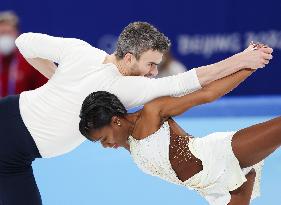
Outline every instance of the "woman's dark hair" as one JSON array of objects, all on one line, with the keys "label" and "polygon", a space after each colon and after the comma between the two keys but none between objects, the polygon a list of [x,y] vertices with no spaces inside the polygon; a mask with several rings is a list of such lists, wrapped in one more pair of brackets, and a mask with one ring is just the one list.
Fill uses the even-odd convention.
[{"label": "woman's dark hair", "polygon": [[88,139],[92,141],[89,136],[89,132],[94,129],[98,129],[110,124],[112,116],[117,116],[122,117],[127,114],[127,111],[124,106],[121,102],[115,95],[105,91],[96,91],[98,92],[94,92],[87,96],[83,102],[82,107],[80,113],[80,118],[79,129],[82,135],[84,136]]}]

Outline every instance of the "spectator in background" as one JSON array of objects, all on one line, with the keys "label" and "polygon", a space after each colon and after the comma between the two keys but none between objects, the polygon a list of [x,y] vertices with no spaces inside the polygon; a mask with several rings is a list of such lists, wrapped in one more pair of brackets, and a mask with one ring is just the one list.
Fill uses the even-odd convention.
[{"label": "spectator in background", "polygon": [[15,45],[15,40],[19,34],[19,21],[17,15],[13,12],[9,11],[0,12],[0,98],[9,95],[18,94],[26,90],[31,90],[41,86],[48,80],[35,69],[27,63],[18,50]]},{"label": "spectator in background", "polygon": [[158,75],[155,77],[159,78],[168,76],[175,75],[179,73],[185,72],[186,70],[185,66],[180,62],[173,57],[171,51],[169,51],[163,55],[163,59],[161,63],[158,67]]}]

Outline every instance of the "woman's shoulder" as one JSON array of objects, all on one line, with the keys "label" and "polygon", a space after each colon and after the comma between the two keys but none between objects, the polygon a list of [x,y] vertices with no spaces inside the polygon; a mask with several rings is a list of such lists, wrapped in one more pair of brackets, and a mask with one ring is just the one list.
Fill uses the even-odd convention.
[{"label": "woman's shoulder", "polygon": [[136,122],[134,130],[132,134],[134,138],[139,140],[147,137],[159,130],[163,123],[162,120],[159,115],[158,115],[151,110],[151,112],[150,112],[147,110],[145,110],[145,106],[143,109],[138,112],[140,112],[140,116],[139,118]]}]

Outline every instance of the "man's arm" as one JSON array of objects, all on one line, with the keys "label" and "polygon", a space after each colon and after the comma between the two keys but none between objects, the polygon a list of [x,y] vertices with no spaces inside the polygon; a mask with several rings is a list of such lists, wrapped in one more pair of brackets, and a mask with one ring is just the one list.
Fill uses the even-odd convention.
[{"label": "man's arm", "polygon": [[108,91],[114,94],[119,98],[126,108],[130,108],[142,105],[156,98],[164,96],[177,96],[192,92],[201,88],[201,86],[197,77],[195,69],[172,76],[162,78],[154,79],[149,78],[145,77],[135,76],[120,76],[112,83],[110,88]]},{"label": "man's arm", "polygon": [[55,37],[44,34],[36,33],[24,33],[19,36],[15,41],[16,45],[26,60],[35,68],[46,77],[49,78],[53,75],[56,69],[56,65],[53,63],[55,62],[59,64],[67,60],[72,61],[79,59],[80,55],[79,49],[83,47],[83,48],[87,47],[91,47],[91,45],[79,39],[71,38],[67,38]]},{"label": "man's arm", "polygon": [[[192,69],[192,70],[172,76],[156,79],[149,79],[142,77],[134,77],[132,76],[120,78],[112,84],[111,92],[117,95],[127,108],[131,108],[137,106],[142,105],[156,98],[164,96],[182,96],[195,91],[208,84],[219,79],[221,79],[245,68],[255,69],[264,67],[272,58],[271,54],[273,50],[270,48],[261,48],[257,50],[253,50],[250,45],[246,50],[220,62],[207,66]],[[247,73],[247,71],[243,71],[242,73]]]},{"label": "man's arm", "polygon": [[261,48],[257,50],[253,50],[253,46],[249,46],[245,51],[241,52],[230,57],[217,63],[209,65],[196,68],[196,72],[198,76],[199,81],[202,86],[202,87],[214,81],[222,78],[237,72],[238,71],[242,69],[248,68],[255,69],[264,67],[269,61],[272,57],[271,53],[274,51],[269,47]]},{"label": "man's arm", "polygon": [[50,79],[56,71],[57,67],[52,61],[40,58],[27,58],[26,61],[33,67],[37,70],[48,79]]}]

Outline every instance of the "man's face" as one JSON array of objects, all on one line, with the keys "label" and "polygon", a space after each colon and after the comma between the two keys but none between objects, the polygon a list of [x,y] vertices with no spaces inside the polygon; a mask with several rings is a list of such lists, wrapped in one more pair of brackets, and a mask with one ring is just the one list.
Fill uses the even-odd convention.
[{"label": "man's face", "polygon": [[131,67],[132,75],[141,76],[152,77],[157,75],[158,74],[158,70],[157,66],[159,65],[162,60],[163,54],[158,51],[149,50],[143,53],[142,53],[139,59],[140,60],[137,60],[135,59]]}]

